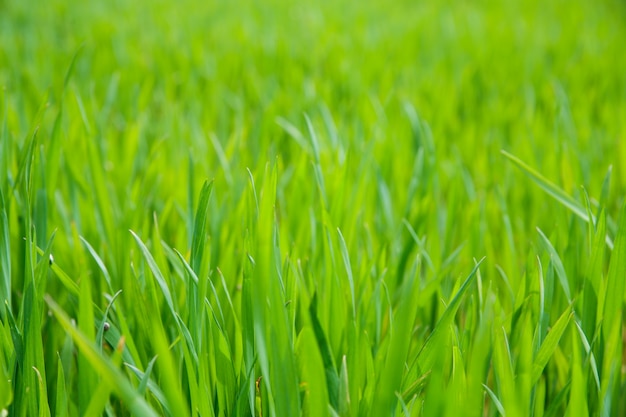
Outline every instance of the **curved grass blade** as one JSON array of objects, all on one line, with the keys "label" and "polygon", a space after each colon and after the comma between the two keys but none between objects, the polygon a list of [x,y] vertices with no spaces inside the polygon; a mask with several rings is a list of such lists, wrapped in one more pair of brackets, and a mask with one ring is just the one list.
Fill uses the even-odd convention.
[{"label": "curved grass blade", "polygon": [[112,290],[111,279],[110,275],[102,259],[91,245],[86,239],[79,235],[80,240],[94,259],[96,263],[102,272],[109,289]]},{"label": "curved grass blade", "polygon": [[[567,208],[578,217],[587,222],[592,222],[595,224],[596,220],[594,216],[590,217],[589,216],[585,207],[561,189],[525,163],[521,160],[513,155],[503,150],[501,150],[502,155],[512,162],[537,184],[541,189]],[[607,234],[606,238],[606,242],[609,248],[613,249],[613,241]]]},{"label": "curved grass blade", "polygon": [[503,405],[497,397],[497,396],[487,385],[483,384],[483,386],[485,390],[493,402],[496,408],[501,415],[504,416],[506,415]]},{"label": "curved grass blade", "polygon": [[148,417],[157,417],[158,415],[145,401],[116,366],[103,356],[97,349],[82,333],[78,331],[64,311],[54,301],[51,296],[46,295],[45,300],[48,305],[65,331],[71,335],[74,341],[96,372],[111,385],[133,414]]},{"label": "curved grass blade", "polygon": [[574,313],[570,307],[563,313],[558,319],[546,337],[533,361],[532,378],[532,385],[535,385],[539,379],[545,367],[557,348],[562,335],[566,329],[568,324]]},{"label": "curved grass blade", "polygon": [[165,396],[159,387],[150,377],[152,370],[152,365],[159,356],[155,356],[151,361],[146,369],[145,373],[140,370],[132,364],[126,363],[124,365],[131,370],[140,381],[139,386],[137,390],[140,395],[144,395],[147,389],[151,392],[154,397],[160,404],[166,415],[172,415],[167,400]]},{"label": "curved grass blade", "polygon": [[542,243],[544,247],[550,255],[551,260],[557,273],[558,278],[567,299],[570,304],[572,300],[571,292],[569,287],[569,283],[566,275],[564,266],[558,254],[553,246],[549,240],[541,230],[538,227],[537,230],[541,238]]},{"label": "curved grass blade", "polygon": [[438,351],[443,344],[449,327],[452,323],[465,294],[474,280],[479,267],[485,258],[484,257],[477,262],[473,269],[465,280],[452,300],[448,305],[444,313],[418,354],[417,359],[421,369],[424,372],[430,370],[434,364]]},{"label": "curved grass blade", "polygon": [[131,229],[130,232],[136,241],[144,257],[158,284],[161,289],[166,302],[173,316],[175,319],[177,314],[175,309],[173,300],[167,283],[154,258],[141,239]]}]

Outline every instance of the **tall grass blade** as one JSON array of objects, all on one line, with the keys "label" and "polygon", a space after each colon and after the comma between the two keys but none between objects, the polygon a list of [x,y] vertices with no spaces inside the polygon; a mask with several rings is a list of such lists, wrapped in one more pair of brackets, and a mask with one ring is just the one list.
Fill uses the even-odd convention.
[{"label": "tall grass blade", "polygon": [[71,335],[73,340],[96,372],[113,387],[130,411],[135,415],[139,415],[149,417],[155,417],[158,415],[144,400],[117,367],[102,355],[97,349],[71,322],[69,318],[50,296],[46,296],[45,301],[63,328]]}]

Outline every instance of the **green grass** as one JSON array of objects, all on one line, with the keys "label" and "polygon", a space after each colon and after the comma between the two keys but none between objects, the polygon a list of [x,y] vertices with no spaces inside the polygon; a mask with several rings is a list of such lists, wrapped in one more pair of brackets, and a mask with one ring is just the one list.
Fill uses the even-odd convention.
[{"label": "green grass", "polygon": [[388,416],[614,416],[626,414],[624,307],[626,267],[626,57],[624,50],[626,5],[622,0],[444,2],[269,1],[265,2],[0,0],[0,412],[13,416]]}]

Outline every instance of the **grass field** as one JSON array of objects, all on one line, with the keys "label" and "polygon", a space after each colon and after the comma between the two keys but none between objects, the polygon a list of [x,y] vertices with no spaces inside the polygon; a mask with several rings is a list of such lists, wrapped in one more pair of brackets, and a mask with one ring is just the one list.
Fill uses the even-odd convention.
[{"label": "grass field", "polygon": [[623,333],[626,255],[626,2],[618,0],[544,1],[281,1],[44,1],[0,0],[0,412],[2,416],[433,416],[617,416],[626,414],[626,373]]}]

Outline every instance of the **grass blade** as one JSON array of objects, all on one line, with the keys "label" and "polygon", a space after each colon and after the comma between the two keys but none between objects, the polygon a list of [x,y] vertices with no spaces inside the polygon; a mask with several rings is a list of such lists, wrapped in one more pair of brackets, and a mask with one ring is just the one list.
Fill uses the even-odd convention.
[{"label": "grass blade", "polygon": [[0,187],[0,320],[5,321],[5,306],[10,309],[12,308],[11,295],[11,247],[9,243],[9,225],[7,213],[7,208],[1,186]]},{"label": "grass blade", "polygon": [[449,327],[452,323],[457,312],[464,297],[475,278],[479,267],[485,258],[477,262],[473,269],[464,281],[452,300],[448,305],[445,311],[432,332],[418,354],[417,359],[422,372],[426,372],[431,369],[435,361],[439,348],[443,343],[448,331]]},{"label": "grass blade", "polygon": [[213,185],[213,181],[205,181],[201,191],[196,213],[192,238],[191,257],[190,262],[191,266],[198,276],[203,277],[202,270],[202,265],[204,256],[206,236],[207,223],[209,207],[209,201],[212,193]]},{"label": "grass blade", "polygon": [[571,308],[568,308],[557,320],[548,333],[533,361],[532,376],[532,385],[535,385],[541,376],[542,372],[558,346],[559,342],[573,315]]},{"label": "grass blade", "polygon": [[[535,182],[542,190],[552,197],[558,202],[567,208],[578,217],[587,222],[596,222],[595,217],[589,217],[587,211],[582,204],[577,201],[560,188],[551,182],[521,160],[513,155],[501,149],[502,156],[503,155]],[[613,241],[607,234],[606,238],[606,242],[609,248],[613,249]]]},{"label": "grass blade", "polygon": [[72,324],[69,318],[50,296],[46,296],[45,300],[59,322],[68,334],[70,334],[75,343],[97,373],[112,386],[133,414],[148,417],[157,417],[158,415],[144,400],[117,367],[104,357],[90,341],[79,331]]}]

